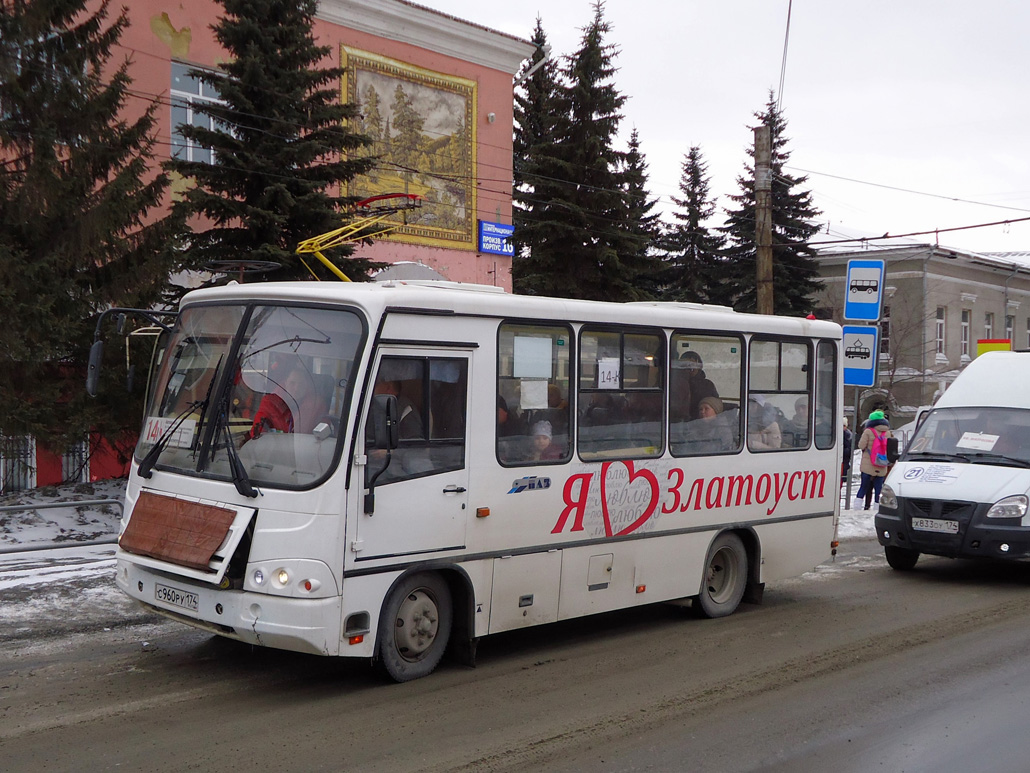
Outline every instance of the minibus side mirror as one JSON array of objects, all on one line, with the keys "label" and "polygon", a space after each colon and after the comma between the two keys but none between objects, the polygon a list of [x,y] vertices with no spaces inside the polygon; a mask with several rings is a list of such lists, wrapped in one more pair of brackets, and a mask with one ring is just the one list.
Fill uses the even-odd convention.
[{"label": "minibus side mirror", "polygon": [[398,401],[396,395],[380,394],[373,397],[372,411],[373,439],[373,448],[392,450],[397,448],[399,443]]},{"label": "minibus side mirror", "polygon": [[887,439],[887,456],[889,463],[893,464],[900,458],[899,445],[899,439],[895,437],[891,437]]}]

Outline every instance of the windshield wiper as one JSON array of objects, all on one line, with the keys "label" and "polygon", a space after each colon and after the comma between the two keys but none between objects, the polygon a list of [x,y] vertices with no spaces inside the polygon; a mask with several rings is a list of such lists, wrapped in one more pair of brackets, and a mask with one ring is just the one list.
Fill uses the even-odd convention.
[{"label": "windshield wiper", "polygon": [[961,454],[953,454],[942,452],[918,451],[913,451],[905,454],[906,459],[917,457],[930,461],[954,461],[956,460],[968,463],[972,461],[969,457]]},{"label": "windshield wiper", "polygon": [[249,476],[234,444],[231,433],[227,414],[223,409],[216,418],[220,429],[224,431],[227,456],[232,474],[232,481],[238,492],[243,496],[255,499],[259,493],[250,482]]},{"label": "windshield wiper", "polygon": [[1001,454],[981,452],[977,452],[970,455],[974,457],[973,463],[1002,463],[1025,468],[1030,468],[1030,461]]},{"label": "windshield wiper", "polygon": [[208,402],[206,400],[190,402],[165,430],[139,464],[137,471],[138,475],[147,479],[152,478],[152,470],[162,452],[171,438],[190,413],[199,408],[202,413]]}]

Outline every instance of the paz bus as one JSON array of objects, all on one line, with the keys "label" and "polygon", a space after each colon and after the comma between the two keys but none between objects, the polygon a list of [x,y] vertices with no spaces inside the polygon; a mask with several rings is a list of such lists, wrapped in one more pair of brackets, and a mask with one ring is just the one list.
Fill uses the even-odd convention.
[{"label": "paz bus", "polygon": [[405,681],[432,673],[446,651],[471,666],[481,636],[655,602],[679,602],[712,619],[732,613],[742,600],[760,602],[765,583],[804,572],[828,558],[836,528],[842,406],[841,327],[826,321],[740,314],[726,308],[685,303],[612,303],[518,296],[491,287],[445,282],[265,283],[202,289],[186,295],[159,348],[127,491],[117,553],[116,585],[144,606],[171,619],[244,642],[308,653],[366,658],[392,680]]}]

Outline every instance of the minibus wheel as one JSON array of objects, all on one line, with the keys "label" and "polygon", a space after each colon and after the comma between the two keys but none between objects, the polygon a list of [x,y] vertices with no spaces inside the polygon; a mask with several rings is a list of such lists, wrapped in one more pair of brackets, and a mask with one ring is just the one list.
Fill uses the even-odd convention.
[{"label": "minibus wheel", "polygon": [[746,550],[742,541],[735,533],[725,532],[716,537],[709,548],[705,562],[701,588],[697,598],[696,608],[703,617],[714,618],[726,616],[734,612],[742,599],[747,581],[748,563]]},{"label": "minibus wheel", "polygon": [[376,664],[381,671],[397,682],[404,682],[428,675],[437,667],[444,653],[450,636],[452,624],[452,603],[450,591],[446,583],[437,573],[423,572],[403,577],[390,591],[383,608],[378,641]]},{"label": "minibus wheel", "polygon": [[920,555],[919,552],[911,549],[894,546],[884,546],[886,559],[890,567],[899,571],[908,571],[914,568]]}]

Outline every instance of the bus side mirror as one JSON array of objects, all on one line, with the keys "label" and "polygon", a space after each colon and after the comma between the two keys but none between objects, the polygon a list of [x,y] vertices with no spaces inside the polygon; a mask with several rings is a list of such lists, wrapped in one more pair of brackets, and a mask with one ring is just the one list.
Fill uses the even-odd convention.
[{"label": "bus side mirror", "polygon": [[899,448],[899,438],[892,437],[887,439],[887,455],[888,461],[892,464],[896,462],[900,457]]},{"label": "bus side mirror", "polygon": [[86,382],[86,391],[92,397],[96,397],[101,362],[103,353],[103,342],[100,340],[96,340],[91,347],[88,364]]},{"label": "bus side mirror", "polygon": [[373,449],[397,449],[399,441],[398,401],[396,395],[373,395],[372,413],[373,435]]}]

